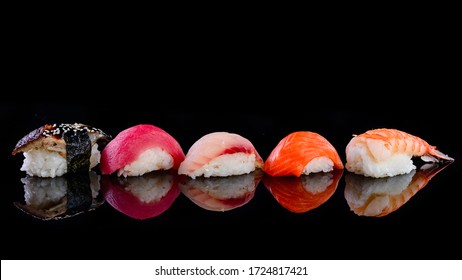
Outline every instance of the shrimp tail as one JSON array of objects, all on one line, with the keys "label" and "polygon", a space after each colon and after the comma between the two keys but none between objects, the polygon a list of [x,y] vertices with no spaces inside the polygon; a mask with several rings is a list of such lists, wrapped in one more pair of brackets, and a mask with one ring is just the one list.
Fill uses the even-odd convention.
[{"label": "shrimp tail", "polygon": [[437,162],[446,161],[453,162],[454,160],[454,158],[450,157],[436,149],[436,147],[431,147],[428,154],[422,156],[422,160],[426,161],[427,162]]}]

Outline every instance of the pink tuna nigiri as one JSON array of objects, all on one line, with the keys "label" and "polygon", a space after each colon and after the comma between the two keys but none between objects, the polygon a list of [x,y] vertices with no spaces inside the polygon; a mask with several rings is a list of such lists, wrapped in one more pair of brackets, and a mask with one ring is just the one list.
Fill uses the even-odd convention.
[{"label": "pink tuna nigiri", "polygon": [[160,128],[153,125],[145,124],[140,124],[124,130],[117,135],[105,148],[102,153],[100,166],[102,174],[108,175],[117,171],[119,176],[139,176],[155,170],[162,170],[177,169],[185,157],[183,150],[177,140],[165,131]]},{"label": "pink tuna nigiri", "polygon": [[202,137],[193,144],[186,155],[185,159],[180,165],[177,173],[186,175],[192,178],[200,176],[209,177],[216,176],[223,177],[227,176],[247,174],[263,166],[263,161],[253,145],[249,140],[235,133],[221,132],[213,132]]},{"label": "pink tuna nigiri", "polygon": [[307,131],[298,131],[290,134],[283,138],[270,154],[264,165],[263,170],[268,174],[275,177],[284,176],[295,176],[299,177],[303,174],[307,175],[311,173],[324,172],[328,172],[334,169],[344,169],[343,164],[336,150],[330,142],[322,136],[316,133]]}]

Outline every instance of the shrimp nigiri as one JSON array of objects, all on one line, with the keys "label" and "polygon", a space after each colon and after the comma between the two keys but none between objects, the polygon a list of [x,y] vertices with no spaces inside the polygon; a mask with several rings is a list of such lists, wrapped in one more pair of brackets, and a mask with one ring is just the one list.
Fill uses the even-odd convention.
[{"label": "shrimp nigiri", "polygon": [[417,168],[412,161],[412,157],[421,157],[422,160],[427,162],[454,161],[454,159],[440,152],[436,148],[417,136],[395,129],[379,128],[381,129],[374,129],[353,137],[348,144],[346,148],[346,169],[350,172],[374,178],[389,177],[408,173]]},{"label": "shrimp nigiri", "polygon": [[329,172],[334,169],[344,169],[343,164],[335,148],[329,141],[318,133],[307,131],[297,131],[290,134],[283,138],[273,150],[265,162],[263,170],[267,174],[275,177],[284,176],[296,176],[307,175],[311,173],[324,172]]},{"label": "shrimp nigiri", "polygon": [[247,174],[263,167],[263,160],[251,142],[242,136],[234,133],[224,132],[214,132],[203,136],[192,145],[186,155],[178,170],[179,174],[187,175],[193,179],[200,176],[209,177],[222,177]]}]

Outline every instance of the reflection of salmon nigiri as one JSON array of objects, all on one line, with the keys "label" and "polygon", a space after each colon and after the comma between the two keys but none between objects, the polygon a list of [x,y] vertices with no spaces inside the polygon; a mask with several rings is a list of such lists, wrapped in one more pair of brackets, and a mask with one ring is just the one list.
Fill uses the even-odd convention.
[{"label": "reflection of salmon nigiri", "polygon": [[303,174],[308,175],[309,173],[324,172],[332,171],[334,168],[339,169],[345,168],[336,150],[329,141],[322,136],[316,133],[307,131],[300,131],[291,133],[281,140],[269,156],[264,165],[263,170],[268,174],[272,176],[300,176]]},{"label": "reflection of salmon nigiri", "polygon": [[186,155],[185,159],[180,165],[178,173],[186,175],[192,178],[199,176],[209,177],[216,176],[222,177],[236,175],[248,174],[263,166],[263,161],[253,145],[249,140],[237,134],[225,132],[215,132],[206,135],[195,142],[190,148]]},{"label": "reflection of salmon nigiri", "polygon": [[318,207],[327,201],[334,193],[337,188],[338,184],[343,173],[343,170],[338,169],[333,171],[318,173],[296,177],[274,177],[266,175],[262,178],[264,184],[281,206],[294,213],[302,213],[307,212]]},{"label": "reflection of salmon nigiri", "polygon": [[412,161],[412,157],[421,157],[425,161],[437,162],[442,160],[449,161],[455,160],[442,153],[422,139],[407,133],[394,129],[387,129],[383,128],[379,129],[370,130],[351,139],[346,148],[346,169],[351,172],[370,177],[389,177],[407,173],[416,168]]}]

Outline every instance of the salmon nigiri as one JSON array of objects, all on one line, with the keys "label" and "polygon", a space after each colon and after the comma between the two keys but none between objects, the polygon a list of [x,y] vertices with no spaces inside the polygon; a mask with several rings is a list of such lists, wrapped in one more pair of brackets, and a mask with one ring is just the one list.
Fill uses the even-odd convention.
[{"label": "salmon nigiri", "polygon": [[296,176],[307,175],[311,173],[324,172],[328,172],[334,169],[344,169],[343,164],[334,146],[325,138],[318,133],[307,131],[300,131],[291,133],[282,139],[270,154],[264,164],[263,171],[268,174],[275,177],[284,176]]},{"label": "salmon nigiri", "polygon": [[249,140],[238,134],[226,132],[214,132],[203,136],[192,145],[186,155],[184,160],[179,166],[178,173],[194,178],[200,176],[208,177],[217,176],[222,177],[234,175],[241,175],[250,173],[263,166],[263,160],[253,145]]},{"label": "salmon nigiri", "polygon": [[422,139],[418,137],[396,129],[381,128],[367,131],[364,133],[353,137],[348,144],[346,148],[346,169],[351,172],[362,175],[376,178],[389,177],[408,173],[417,168],[412,162],[412,157],[421,157],[423,161],[429,162],[450,161],[454,161],[454,159],[442,153],[436,149],[436,146],[432,146]]}]

